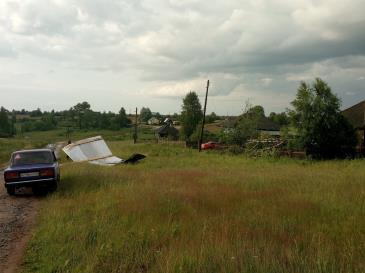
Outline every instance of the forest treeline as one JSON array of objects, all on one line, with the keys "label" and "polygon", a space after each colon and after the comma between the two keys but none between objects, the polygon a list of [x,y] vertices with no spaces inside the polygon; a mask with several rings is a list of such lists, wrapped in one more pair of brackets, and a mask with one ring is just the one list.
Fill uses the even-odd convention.
[{"label": "forest treeline", "polygon": [[90,104],[87,102],[83,102],[75,105],[68,110],[58,111],[42,111],[39,109],[28,111],[24,109],[20,110],[14,110],[10,111],[1,106],[0,112],[0,137],[9,137],[21,132],[40,131],[46,131],[58,128],[81,129],[101,129],[118,130],[130,126],[131,122],[126,113],[125,109],[122,106],[118,113],[108,112],[100,112],[92,110]]}]

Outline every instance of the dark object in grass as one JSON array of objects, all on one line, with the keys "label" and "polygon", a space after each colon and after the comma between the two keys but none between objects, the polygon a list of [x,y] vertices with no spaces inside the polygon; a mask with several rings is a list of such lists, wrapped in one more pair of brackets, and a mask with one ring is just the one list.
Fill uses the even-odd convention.
[{"label": "dark object in grass", "polygon": [[146,157],[145,155],[136,153],[134,154],[133,154],[127,159],[122,163],[129,164],[134,164],[138,163],[138,162]]}]

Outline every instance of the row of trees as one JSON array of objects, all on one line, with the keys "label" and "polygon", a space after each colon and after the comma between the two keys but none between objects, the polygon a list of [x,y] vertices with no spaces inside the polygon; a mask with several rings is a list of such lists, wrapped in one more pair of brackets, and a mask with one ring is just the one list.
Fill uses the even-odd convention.
[{"label": "row of trees", "polygon": [[117,114],[110,112],[96,112],[92,110],[90,104],[87,102],[83,102],[77,104],[68,111],[64,111],[64,117],[69,121],[74,124],[76,123],[79,129],[106,129],[117,130],[121,128],[128,127],[131,123],[130,119],[127,116],[125,109],[122,107]]},{"label": "row of trees", "polygon": [[[340,111],[340,99],[332,93],[331,88],[322,79],[316,79],[311,85],[303,82],[299,86],[295,100],[291,104],[293,108],[281,113],[270,113],[269,119],[281,125],[290,146],[306,150],[308,154],[316,158],[328,158],[348,156],[352,154],[357,141],[355,131]],[[57,127],[87,129],[106,129],[117,130],[124,127],[128,127],[131,123],[127,116],[125,109],[121,108],[118,113],[93,111],[87,101],[75,105],[68,110],[57,112],[43,112],[39,109],[29,112],[24,110],[10,112],[2,107],[0,111],[0,137],[7,137],[15,134],[16,114],[21,116],[18,122],[22,131],[31,131],[36,130],[41,131],[53,129]],[[233,128],[221,134],[221,140],[230,144],[234,144],[244,147],[247,141],[258,136],[258,123],[260,119],[265,118],[264,108],[260,106],[253,106],[247,103],[242,114],[235,120]],[[196,92],[189,92],[183,100],[181,115],[174,114],[174,119],[180,120],[182,127],[182,137],[186,140],[196,140],[199,136],[198,126],[201,122],[203,117],[202,108]],[[161,118],[159,113],[153,114],[149,108],[143,107],[140,111],[139,120],[145,122],[153,116]],[[209,123],[219,118],[213,113],[207,117]]]},{"label": "row of trees", "polygon": [[47,112],[43,112],[39,109],[29,112],[24,110],[18,111],[14,110],[11,112],[2,107],[0,110],[0,137],[8,137],[15,134],[15,124],[17,123],[18,130],[22,132],[37,131],[45,131],[57,128],[67,128],[90,129],[101,129],[118,130],[118,129],[130,126],[131,122],[126,113],[125,109],[122,107],[118,113],[93,111],[89,103],[87,102],[83,102],[75,105],[68,110],[56,112],[55,111]]},{"label": "row of trees", "polygon": [[[131,121],[128,117],[124,108],[122,107],[118,113],[93,111],[89,103],[87,102],[81,102],[70,108],[69,110],[59,111],[42,112],[39,108],[32,111],[27,111],[23,109],[19,111],[9,111],[2,107],[0,113],[0,137],[8,137],[14,135],[17,127],[19,132],[42,131],[52,130],[58,128],[83,129],[81,130],[94,129],[102,129],[117,130],[126,127],[130,127]],[[148,107],[142,107],[139,113],[139,122],[146,122],[152,117],[156,117],[162,121],[165,117],[158,113],[152,113]],[[170,118],[179,122],[182,116],[175,113]],[[213,112],[208,118],[213,120],[218,118]]]},{"label": "row of trees", "polygon": [[[279,114],[271,113],[268,118],[273,121],[282,126],[285,138],[287,139],[288,146],[306,150],[307,154],[315,158],[331,158],[353,156],[357,142],[355,130],[342,114],[340,108],[340,101],[338,97],[332,93],[331,89],[326,82],[318,78],[311,84],[303,82],[299,86],[295,100],[291,104],[293,108]],[[244,147],[247,141],[258,136],[258,123],[261,119],[266,117],[262,106],[253,106],[247,103],[243,113],[235,120],[233,128],[221,135],[221,140],[229,144],[233,144]],[[197,135],[197,128],[203,116],[200,102],[195,92],[189,92],[183,100],[181,117],[183,137],[187,140],[191,140],[193,136]]]}]

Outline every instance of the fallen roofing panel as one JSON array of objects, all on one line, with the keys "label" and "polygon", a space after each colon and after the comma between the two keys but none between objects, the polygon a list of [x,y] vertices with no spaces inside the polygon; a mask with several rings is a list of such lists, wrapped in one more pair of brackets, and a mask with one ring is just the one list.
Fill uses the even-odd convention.
[{"label": "fallen roofing panel", "polygon": [[80,162],[87,161],[93,164],[106,165],[113,165],[122,163],[124,160],[115,156],[113,156],[109,148],[101,136],[97,136],[95,137],[89,138],[72,143],[64,147],[63,150],[72,160],[76,162]]}]

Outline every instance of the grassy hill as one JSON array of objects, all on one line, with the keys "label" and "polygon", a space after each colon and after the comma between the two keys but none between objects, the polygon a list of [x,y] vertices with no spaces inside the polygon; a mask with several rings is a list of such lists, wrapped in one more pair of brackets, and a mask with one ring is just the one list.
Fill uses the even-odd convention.
[{"label": "grassy hill", "polygon": [[266,272],[365,272],[365,164],[365,160],[321,162],[298,161],[286,159],[252,159],[215,153],[197,153],[197,151],[171,145],[143,144],[134,145],[125,141],[111,141],[110,146],[115,155],[125,158],[133,152],[145,153],[148,157],[138,165],[121,165],[112,167],[67,163],[62,168],[62,179],[59,191],[45,198],[38,220],[38,224],[27,250],[22,272]]}]

